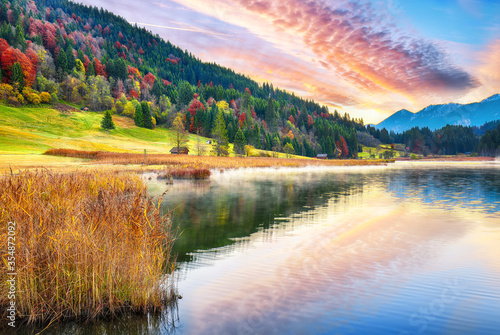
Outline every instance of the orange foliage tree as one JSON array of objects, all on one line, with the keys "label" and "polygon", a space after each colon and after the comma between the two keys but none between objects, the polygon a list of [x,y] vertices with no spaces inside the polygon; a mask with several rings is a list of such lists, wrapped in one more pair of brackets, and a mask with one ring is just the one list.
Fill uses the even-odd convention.
[{"label": "orange foliage tree", "polygon": [[2,68],[10,81],[12,74],[12,66],[17,62],[20,64],[23,74],[24,81],[26,86],[31,87],[35,80],[36,76],[36,69],[33,65],[29,58],[19,50],[10,47],[2,53],[1,58]]}]

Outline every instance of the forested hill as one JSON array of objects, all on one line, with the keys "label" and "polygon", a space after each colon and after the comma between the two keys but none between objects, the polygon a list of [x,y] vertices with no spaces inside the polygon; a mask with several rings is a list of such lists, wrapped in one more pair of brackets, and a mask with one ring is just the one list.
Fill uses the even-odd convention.
[{"label": "forested hill", "polygon": [[151,128],[155,126],[170,127],[178,112],[183,114],[186,130],[208,136],[213,136],[220,112],[230,142],[238,141],[238,149],[247,144],[259,148],[278,151],[291,150],[300,155],[314,156],[324,152],[330,157],[356,157],[358,147],[355,130],[363,127],[363,120],[352,120],[348,114],[329,113],[327,107],[310,100],[303,99],[266,83],[261,85],[247,77],[213,63],[206,63],[146,30],[130,24],[122,18],[104,10],[63,0],[42,0],[37,2],[22,0],[3,1],[0,6],[0,55],[3,82],[0,97],[6,103],[14,105],[45,103],[59,99],[85,106],[94,111],[108,110],[134,118],[138,125]]}]

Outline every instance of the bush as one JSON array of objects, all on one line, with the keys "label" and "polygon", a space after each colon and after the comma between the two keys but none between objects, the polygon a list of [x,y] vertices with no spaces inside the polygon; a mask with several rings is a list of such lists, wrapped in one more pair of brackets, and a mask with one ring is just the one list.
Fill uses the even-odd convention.
[{"label": "bush", "polygon": [[18,94],[17,96],[17,100],[21,105],[24,104],[24,96],[23,98],[22,94]]},{"label": "bush", "polygon": [[52,93],[51,96],[51,101],[52,103],[56,103],[58,102],[58,98],[56,93]]},{"label": "bush", "polygon": [[7,98],[7,102],[11,105],[15,107],[19,107],[21,105],[18,100],[15,96],[10,96]]},{"label": "bush", "polygon": [[413,152],[410,156],[410,159],[414,160],[418,158],[417,157]]},{"label": "bush", "polygon": [[52,99],[50,94],[47,92],[44,92],[40,93],[40,99],[42,103],[47,103],[47,104],[51,102]]}]

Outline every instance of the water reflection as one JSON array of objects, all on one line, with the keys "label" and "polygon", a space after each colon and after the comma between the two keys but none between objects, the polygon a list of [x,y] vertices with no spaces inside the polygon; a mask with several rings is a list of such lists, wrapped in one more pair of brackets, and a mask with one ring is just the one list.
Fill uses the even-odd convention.
[{"label": "water reflection", "polygon": [[[175,212],[174,218],[188,234],[181,236],[178,252],[188,255],[180,267],[181,279],[180,288],[185,298],[180,305],[180,320],[187,334],[232,334],[333,333],[369,333],[373,334],[440,333],[467,328],[474,333],[492,333],[499,324],[492,312],[500,301],[500,295],[494,279],[498,273],[497,250],[492,244],[477,243],[486,239],[483,227],[498,224],[498,168],[412,167],[397,166],[392,168],[350,171],[345,169],[319,173],[223,175],[215,177],[203,193],[170,193],[176,196],[167,200],[166,207],[190,210]],[[490,292],[487,300],[481,297],[485,292]]]},{"label": "water reflection", "polygon": [[167,191],[162,209],[172,212],[174,221],[182,232],[174,248],[179,260],[179,289],[183,299],[179,301],[174,328],[169,320],[176,313],[164,314],[162,318],[126,318],[88,328],[77,326],[68,332],[79,334],[171,334],[361,334],[496,334],[500,324],[498,315],[500,262],[500,166],[398,164],[386,167],[341,168],[330,170],[252,170],[215,174],[208,182],[178,182],[168,186],[152,179],[147,188],[153,196]]}]

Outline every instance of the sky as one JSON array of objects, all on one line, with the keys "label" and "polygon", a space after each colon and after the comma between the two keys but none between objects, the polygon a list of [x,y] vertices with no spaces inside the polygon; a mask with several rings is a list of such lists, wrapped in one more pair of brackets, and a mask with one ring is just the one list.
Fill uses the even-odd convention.
[{"label": "sky", "polygon": [[378,123],[401,108],[416,112],[429,105],[453,102],[466,103],[478,101],[500,92],[500,1],[494,0],[217,0],[78,0],[85,4],[104,8],[159,35],[204,61],[217,63],[246,75],[259,82],[270,82],[275,86],[316,101],[342,113],[347,113],[368,123]]}]

